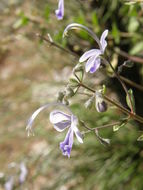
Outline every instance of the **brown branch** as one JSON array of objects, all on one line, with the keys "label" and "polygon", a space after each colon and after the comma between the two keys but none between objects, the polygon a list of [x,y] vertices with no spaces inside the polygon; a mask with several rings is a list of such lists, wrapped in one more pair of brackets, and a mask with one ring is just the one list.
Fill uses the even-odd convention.
[{"label": "brown branch", "polygon": [[114,49],[115,52],[123,57],[128,58],[128,59],[137,63],[139,63],[143,64],[143,58],[142,58],[135,56],[130,55],[126,52],[122,50],[116,49]]}]

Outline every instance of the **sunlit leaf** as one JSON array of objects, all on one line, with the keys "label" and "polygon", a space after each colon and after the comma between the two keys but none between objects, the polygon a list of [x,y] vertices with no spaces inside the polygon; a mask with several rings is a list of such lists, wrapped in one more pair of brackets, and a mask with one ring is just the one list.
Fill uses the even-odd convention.
[{"label": "sunlit leaf", "polygon": [[114,39],[117,44],[120,42],[120,33],[118,28],[116,24],[117,23],[113,23],[112,28],[112,35]]},{"label": "sunlit leaf", "polygon": [[136,17],[131,17],[129,21],[128,30],[129,32],[133,32],[137,31],[138,27],[139,27],[139,23]]},{"label": "sunlit leaf", "polygon": [[130,54],[135,55],[142,51],[143,51],[143,41],[138,42],[130,51]]},{"label": "sunlit leaf", "polygon": [[113,130],[114,132],[118,131],[121,127],[125,126],[125,123],[120,124],[122,125],[115,125],[113,126]]},{"label": "sunlit leaf", "polygon": [[142,135],[138,137],[137,141],[143,141],[143,133]]},{"label": "sunlit leaf", "polygon": [[13,28],[16,29],[17,29],[24,26],[28,24],[29,21],[28,17],[24,16],[23,17],[19,19],[14,23]]}]

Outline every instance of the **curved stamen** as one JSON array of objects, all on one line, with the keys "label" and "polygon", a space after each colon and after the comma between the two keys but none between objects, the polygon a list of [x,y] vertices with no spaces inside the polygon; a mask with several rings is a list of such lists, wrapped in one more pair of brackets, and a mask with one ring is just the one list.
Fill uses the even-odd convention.
[{"label": "curved stamen", "polygon": [[87,33],[88,31],[88,33],[97,43],[101,51],[103,51],[103,49],[100,42],[99,38],[97,36],[92,30],[85,26],[81,24],[75,23],[71,23],[73,24],[69,24],[65,29],[63,33],[63,39],[66,35],[67,36],[69,30],[76,29],[82,29],[86,31]]},{"label": "curved stamen", "polygon": [[69,109],[71,108],[69,108],[65,105],[61,103],[48,103],[50,104],[46,104],[42,106],[35,111],[30,118],[29,117],[28,123],[26,127],[26,129],[28,132],[28,136],[30,136],[31,132],[33,136],[34,134],[32,127],[34,121],[40,112],[47,109],[52,106],[63,106],[66,110],[67,108],[67,110],[72,116],[72,111]]}]

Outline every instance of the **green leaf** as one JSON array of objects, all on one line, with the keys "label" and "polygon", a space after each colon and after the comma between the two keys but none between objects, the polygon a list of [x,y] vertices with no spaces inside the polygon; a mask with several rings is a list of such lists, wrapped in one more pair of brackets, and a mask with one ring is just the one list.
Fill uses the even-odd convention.
[{"label": "green leaf", "polygon": [[120,33],[117,27],[116,23],[113,23],[112,28],[112,35],[116,43],[119,44],[120,40]]},{"label": "green leaf", "polygon": [[[128,90],[129,96],[127,94],[126,99],[127,104],[131,110],[132,106],[133,107],[133,111],[135,114],[135,101],[132,89],[130,89]],[[129,98],[130,95],[130,99]],[[131,101],[129,100],[131,99]],[[131,106],[131,104],[132,104],[132,105]]]},{"label": "green leaf", "polygon": [[78,82],[76,78],[73,76],[69,79],[69,84],[68,82],[69,86],[73,87],[77,87],[78,86]]},{"label": "green leaf", "polygon": [[134,65],[134,63],[132,61],[128,60],[126,61],[122,64],[123,65],[118,66],[118,73],[121,73],[124,67],[128,68],[132,68]]},{"label": "green leaf", "polygon": [[95,10],[92,14],[92,23],[96,26],[98,26],[99,25],[98,20],[98,18]]},{"label": "green leaf", "polygon": [[83,64],[79,63],[73,68],[73,74],[76,78],[76,75],[81,82],[83,80],[84,72],[84,68]]},{"label": "green leaf", "polygon": [[91,20],[92,18],[92,22],[94,30],[94,31],[99,32],[100,30],[100,28],[97,15],[96,11],[94,11],[91,16],[92,16]]},{"label": "green leaf", "polygon": [[130,51],[130,54],[134,55],[139,53],[139,52],[143,51],[143,41],[141,41],[135,45]]},{"label": "green leaf", "polygon": [[44,16],[47,22],[49,20],[50,10],[49,6],[46,6],[44,12]]},{"label": "green leaf", "polygon": [[28,17],[24,16],[23,17],[19,19],[14,23],[13,28],[16,29],[17,29],[28,24],[29,20]]},{"label": "green leaf", "polygon": [[128,60],[123,63],[123,65],[126,67],[131,68],[135,65],[134,64],[132,61]]},{"label": "green leaf", "polygon": [[79,15],[76,17],[74,19],[75,22],[81,24],[85,25],[86,24],[85,15],[83,12],[79,11]]},{"label": "green leaf", "polygon": [[105,95],[106,91],[106,85],[103,84],[102,87],[102,94]]},{"label": "green leaf", "polygon": [[118,131],[121,127],[125,126],[125,123],[120,124],[122,125],[115,125],[113,126],[113,130],[114,132]]},{"label": "green leaf", "polygon": [[142,135],[138,137],[137,141],[143,141],[143,133]]},{"label": "green leaf", "polygon": [[139,23],[136,17],[131,17],[129,21],[128,30],[130,32],[136,32],[139,27]]},{"label": "green leaf", "polygon": [[107,139],[100,136],[99,133],[97,129],[95,129],[95,133],[97,138],[102,145],[110,145],[110,139]]}]

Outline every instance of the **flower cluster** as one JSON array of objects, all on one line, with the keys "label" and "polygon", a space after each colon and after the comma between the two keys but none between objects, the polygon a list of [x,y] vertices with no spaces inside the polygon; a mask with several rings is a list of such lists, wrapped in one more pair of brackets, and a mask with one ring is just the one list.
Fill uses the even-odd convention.
[{"label": "flower cluster", "polygon": [[85,68],[86,72],[94,73],[100,66],[101,62],[101,60],[100,55],[104,54],[105,49],[107,45],[107,43],[105,39],[106,38],[108,34],[108,30],[105,30],[101,36],[100,40],[101,46],[101,48],[99,49],[92,49],[86,52],[80,57],[79,62],[83,62],[87,60]]},{"label": "flower cluster", "polygon": [[[108,144],[110,143],[109,139],[103,138],[100,136],[98,130],[102,128],[102,129],[106,127],[113,126],[113,130],[116,131],[127,123],[131,115],[132,117],[143,124],[143,118],[139,116],[135,115],[134,106],[134,101],[133,92],[127,89],[126,85],[123,82],[120,77],[119,72],[116,72],[110,61],[105,54],[105,50],[107,46],[106,38],[108,34],[108,30],[107,29],[104,31],[99,39],[94,32],[85,26],[77,23],[73,23],[68,25],[65,29],[63,33],[63,37],[67,34],[69,30],[76,29],[81,29],[86,31],[97,43],[99,47],[98,49],[92,49],[85,52],[80,58],[78,63],[73,70],[72,75],[69,79],[67,86],[64,91],[59,92],[57,101],[58,103],[51,104],[47,104],[41,107],[35,111],[29,120],[27,127],[28,133],[32,131],[32,124],[35,119],[40,112],[54,105],[56,106],[60,104],[66,108],[71,113],[69,114],[65,113],[59,110],[55,110],[50,113],[49,117],[50,121],[53,125],[53,126],[58,132],[62,132],[67,129],[68,130],[66,135],[64,141],[60,142],[60,148],[64,156],[70,157],[74,139],[74,134],[79,142],[79,143],[83,143],[83,139],[82,134],[77,127],[79,123],[78,118],[74,115],[72,113],[68,107],[69,103],[69,98],[73,97],[78,91],[80,87],[84,88],[91,93],[82,93],[91,97],[86,101],[85,106],[87,108],[91,108],[93,104],[95,105],[97,112],[105,112],[107,109],[107,102],[108,102],[120,109],[122,112],[127,114],[128,116],[127,118],[116,123],[103,126],[94,128],[90,128],[85,125],[83,121],[80,121],[80,124],[87,129],[89,130],[84,133],[94,131],[97,138],[103,144]],[[95,73],[99,68],[101,64],[101,61],[108,64],[112,70],[114,74],[121,84],[123,88],[126,93],[126,101],[128,106],[131,110],[131,112],[125,108],[117,102],[109,98],[105,93],[105,87],[100,90],[95,90],[89,87],[83,83],[84,73],[84,67],[82,63],[86,61],[85,68],[85,72]],[[64,0],[58,0],[58,8],[55,12],[58,20],[63,19],[64,13]],[[69,53],[71,51],[66,49],[58,45],[52,41],[52,44],[64,51]],[[25,175],[26,171],[22,165],[21,167],[24,174],[21,174],[21,181],[25,181]],[[126,62],[120,69],[121,70],[123,66],[130,66],[130,64]],[[143,136],[142,136],[137,140],[143,140]],[[12,179],[10,179],[10,183],[13,183]],[[75,53],[71,54],[75,56]]]},{"label": "flower cluster", "polygon": [[77,139],[80,143],[83,143],[82,135],[78,129],[77,127],[78,123],[78,121],[77,117],[73,115],[69,115],[63,112],[58,110],[55,110],[50,113],[50,121],[53,125],[55,129],[59,132],[61,132],[68,128],[68,131],[65,138],[63,142],[60,143],[60,148],[62,151],[63,155],[70,157],[71,150],[73,145],[73,141],[74,133]]}]

